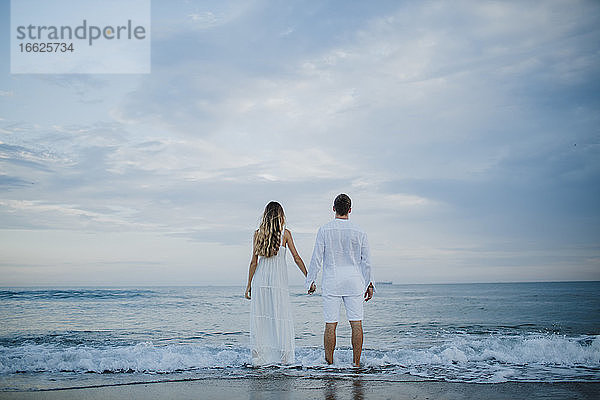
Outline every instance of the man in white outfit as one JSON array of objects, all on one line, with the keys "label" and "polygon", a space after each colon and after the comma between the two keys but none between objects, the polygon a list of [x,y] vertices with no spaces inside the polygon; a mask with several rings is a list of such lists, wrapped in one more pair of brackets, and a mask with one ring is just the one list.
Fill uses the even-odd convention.
[{"label": "man in white outfit", "polygon": [[333,209],[335,213],[335,219],[324,225],[318,230],[314,248],[305,283],[310,295],[316,290],[315,282],[319,271],[323,268],[322,286],[323,308],[325,323],[324,341],[325,359],[328,364],[333,364],[333,355],[336,343],[336,329],[338,321],[341,303],[343,302],[346,310],[346,314],[351,326],[352,331],[353,365],[359,368],[363,341],[362,321],[363,317],[363,302],[372,299],[374,289],[369,247],[366,233],[350,221],[348,216],[351,211],[351,199],[345,194],[340,194],[335,199]]}]

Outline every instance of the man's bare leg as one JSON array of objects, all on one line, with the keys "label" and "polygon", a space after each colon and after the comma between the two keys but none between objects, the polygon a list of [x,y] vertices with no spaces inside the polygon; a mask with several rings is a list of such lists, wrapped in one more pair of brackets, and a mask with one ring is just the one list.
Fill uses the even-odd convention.
[{"label": "man's bare leg", "polygon": [[328,364],[333,364],[333,355],[336,344],[336,332],[337,322],[333,323],[326,323],[325,327],[324,338],[325,359]]},{"label": "man's bare leg", "polygon": [[360,362],[363,342],[363,337],[362,320],[356,321],[349,321],[351,326],[352,332],[352,337],[351,342],[352,340],[353,354],[353,364],[356,368],[360,366]]}]

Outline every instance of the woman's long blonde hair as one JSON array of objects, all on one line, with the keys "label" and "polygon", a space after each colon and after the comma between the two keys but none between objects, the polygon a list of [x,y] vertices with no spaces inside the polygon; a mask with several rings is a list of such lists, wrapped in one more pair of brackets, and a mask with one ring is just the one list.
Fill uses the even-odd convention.
[{"label": "woman's long blonde hair", "polygon": [[285,215],[282,207],[278,202],[272,201],[266,205],[260,225],[254,236],[254,251],[257,256],[270,257],[276,255],[279,249],[284,228],[285,220]]}]

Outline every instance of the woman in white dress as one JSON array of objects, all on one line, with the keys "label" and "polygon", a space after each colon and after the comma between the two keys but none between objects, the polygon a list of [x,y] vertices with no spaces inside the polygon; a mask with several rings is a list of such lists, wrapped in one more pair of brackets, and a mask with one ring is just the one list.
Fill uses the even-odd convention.
[{"label": "woman in white dress", "polygon": [[254,366],[294,364],[294,329],[289,296],[286,256],[286,250],[289,249],[295,262],[305,277],[307,270],[295,247],[291,233],[285,226],[285,216],[282,206],[276,202],[270,202],[265,208],[259,229],[255,231],[253,242],[253,253],[249,268],[248,282],[245,294],[246,298],[251,300],[250,334],[251,342],[251,358]]}]

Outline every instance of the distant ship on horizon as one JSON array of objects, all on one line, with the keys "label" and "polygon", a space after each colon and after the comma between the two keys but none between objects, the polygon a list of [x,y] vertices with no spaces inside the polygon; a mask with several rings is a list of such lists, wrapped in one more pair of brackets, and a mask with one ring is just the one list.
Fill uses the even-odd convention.
[{"label": "distant ship on horizon", "polygon": [[377,281],[376,284],[379,285],[391,285],[394,283],[391,281]]}]

